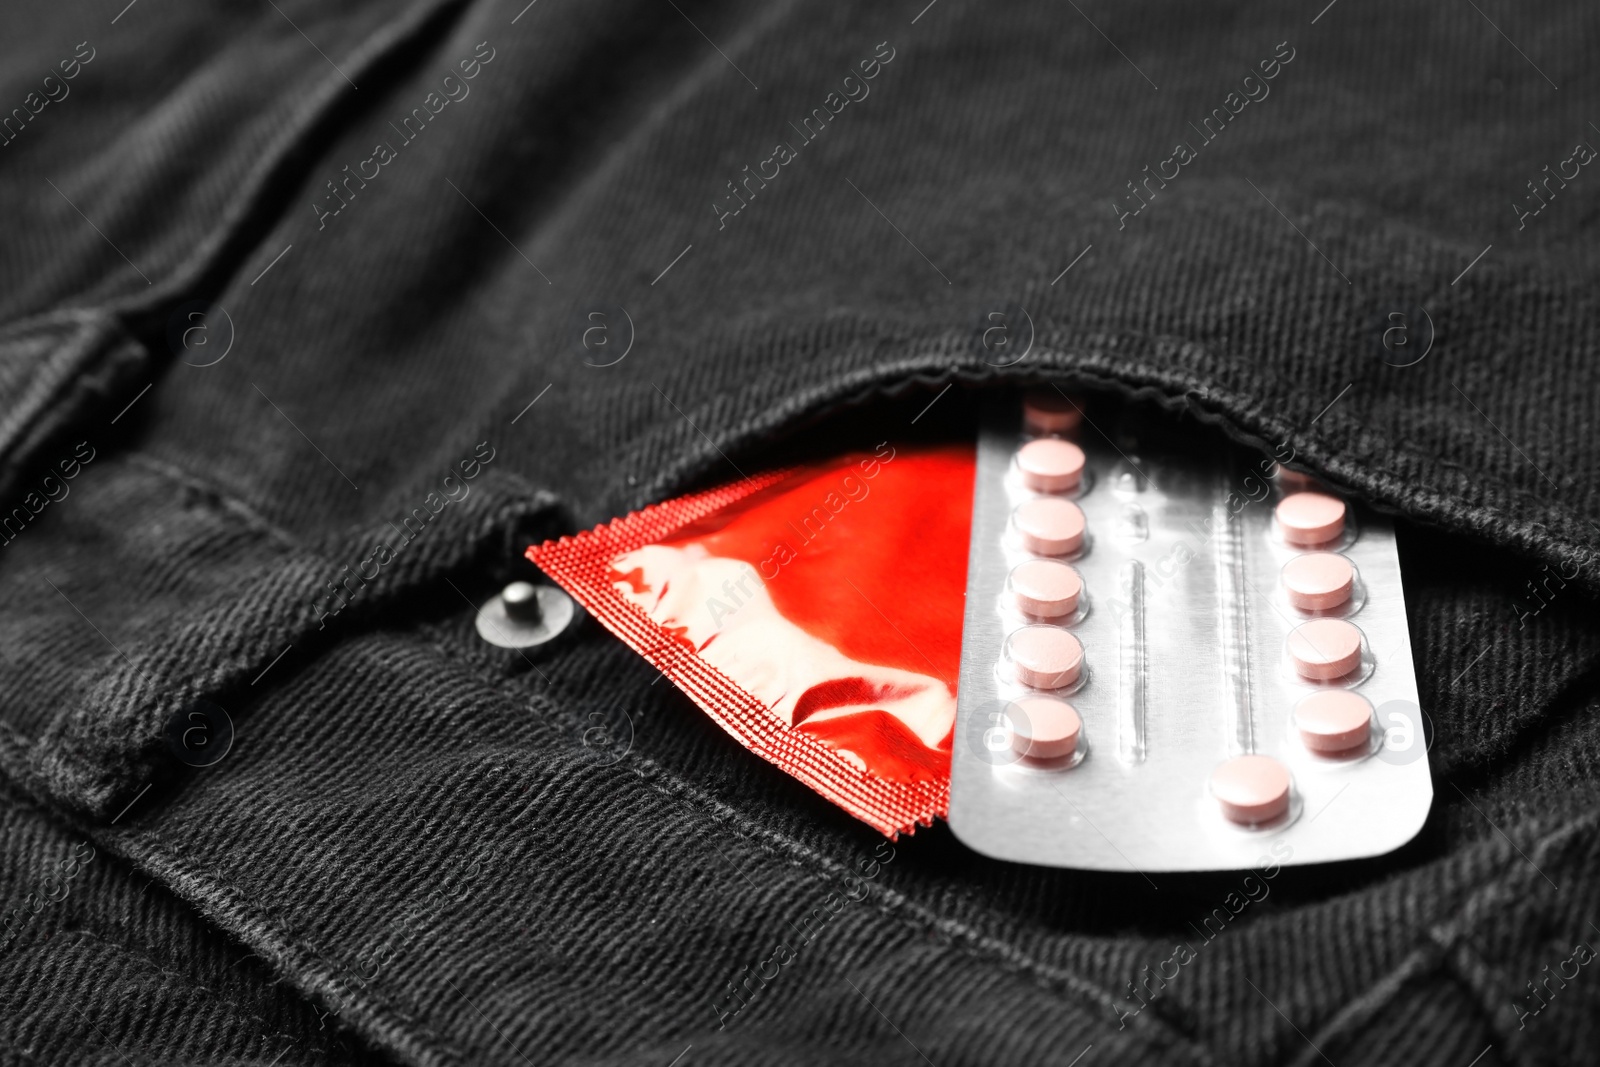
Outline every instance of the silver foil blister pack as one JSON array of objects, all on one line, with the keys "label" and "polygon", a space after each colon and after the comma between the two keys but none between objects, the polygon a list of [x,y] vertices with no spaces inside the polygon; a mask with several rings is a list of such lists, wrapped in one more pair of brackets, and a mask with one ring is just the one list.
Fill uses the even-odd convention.
[{"label": "silver foil blister pack", "polygon": [[1288,842],[1288,864],[1317,863],[1383,854],[1411,840],[1427,818],[1432,790],[1393,527],[1383,516],[1355,507],[1278,462],[1293,460],[1287,449],[1270,458],[1214,441],[1214,435],[1121,414],[1095,421],[1063,394],[997,398],[986,410],[979,438],[949,821],[963,843],[995,858],[1071,868],[1134,871],[1241,869],[1255,864],[1266,843]]}]

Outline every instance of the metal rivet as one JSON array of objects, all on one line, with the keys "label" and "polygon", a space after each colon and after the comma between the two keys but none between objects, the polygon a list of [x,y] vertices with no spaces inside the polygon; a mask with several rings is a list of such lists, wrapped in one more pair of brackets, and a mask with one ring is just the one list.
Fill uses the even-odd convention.
[{"label": "metal rivet", "polygon": [[539,622],[542,616],[542,609],[539,602],[537,587],[528,582],[518,581],[507,585],[500,595],[507,614],[511,618],[524,623],[535,624]]},{"label": "metal rivet", "polygon": [[576,606],[570,597],[556,587],[519,581],[512,583],[481,607],[475,620],[478,633],[487,643],[506,648],[525,648],[543,644],[553,639],[569,627],[576,615]]}]

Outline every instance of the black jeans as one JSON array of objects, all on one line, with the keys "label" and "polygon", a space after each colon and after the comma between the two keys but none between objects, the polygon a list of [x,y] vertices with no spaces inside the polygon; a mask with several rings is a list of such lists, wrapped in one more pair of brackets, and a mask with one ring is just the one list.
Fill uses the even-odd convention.
[{"label": "black jeans", "polygon": [[[1420,5],[965,4],[422,3],[408,5],[50,5],[14,15],[5,40],[0,267],[0,781],[3,791],[0,1057],[7,1062],[938,1063],[1579,1062],[1599,1040],[1597,793],[1597,266],[1592,191],[1594,5]],[[629,650],[592,625],[528,656],[485,645],[472,625],[477,604],[526,568],[521,547],[785,458],[965,431],[985,387],[1046,379],[1137,399],[1212,435],[1284,443],[1341,491],[1399,515],[1416,670],[1434,730],[1435,812],[1418,840],[1382,860],[1283,871],[1173,978],[1149,978],[1239,885],[1236,875],[1123,876],[1013,867],[971,855],[941,826],[890,845],[736,745]],[[164,739],[201,701],[225,710],[234,737],[219,763],[186,767]],[[981,344],[998,312],[1011,347]]]}]

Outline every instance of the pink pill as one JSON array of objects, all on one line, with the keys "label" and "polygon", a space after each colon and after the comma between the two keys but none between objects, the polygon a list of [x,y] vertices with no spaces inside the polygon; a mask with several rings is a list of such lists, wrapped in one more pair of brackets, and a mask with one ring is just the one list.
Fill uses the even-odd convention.
[{"label": "pink pill", "polygon": [[1297,492],[1286,497],[1276,506],[1276,516],[1285,540],[1290,544],[1307,546],[1323,544],[1338,538],[1343,531],[1346,511],[1344,501],[1321,492]]},{"label": "pink pill", "polygon": [[1024,698],[1011,703],[1012,749],[1020,756],[1043,760],[1061,759],[1072,756],[1076,751],[1081,728],[1081,720],[1073,705],[1054,697],[1038,696]]},{"label": "pink pill", "polygon": [[1304,610],[1324,610],[1338,607],[1350,599],[1354,578],[1354,568],[1350,561],[1342,555],[1321,552],[1302,555],[1291,560],[1282,570],[1282,580],[1288,601],[1295,607]]},{"label": "pink pill", "polygon": [[1311,490],[1318,491],[1322,488],[1321,484],[1311,475],[1285,467],[1280,464],[1276,469],[1274,477],[1278,485],[1286,492],[1295,492]]},{"label": "pink pill", "polygon": [[1294,722],[1305,748],[1314,752],[1333,755],[1347,753],[1364,747],[1370,740],[1373,709],[1364,697],[1351,691],[1334,689],[1321,691],[1304,700],[1294,710]]},{"label": "pink pill", "polygon": [[1065,563],[1054,560],[1039,559],[1025,562],[1013,569],[1009,578],[1009,586],[1015,605],[1023,612],[1040,617],[1055,618],[1070,615],[1076,611],[1083,585],[1081,578],[1074,568]]},{"label": "pink pill", "polygon": [[1230,759],[1217,767],[1212,773],[1210,783],[1211,791],[1229,820],[1244,825],[1254,825],[1272,821],[1288,811],[1290,799],[1290,777],[1287,768],[1277,760],[1263,755],[1245,755]]},{"label": "pink pill", "polygon": [[1076,444],[1055,438],[1041,438],[1025,444],[1017,453],[1017,463],[1025,486],[1034,491],[1051,493],[1069,491],[1079,485],[1085,464],[1085,454]]},{"label": "pink pill", "polygon": [[1077,551],[1083,544],[1086,523],[1083,513],[1074,502],[1054,497],[1039,497],[1024,502],[1015,510],[1014,521],[1023,546],[1032,553],[1048,556],[1066,555]]},{"label": "pink pill", "polygon": [[1287,649],[1295,670],[1303,677],[1314,680],[1332,680],[1348,674],[1359,666],[1361,655],[1361,632],[1355,625],[1340,619],[1317,619],[1302,624],[1290,632],[1287,641]]},{"label": "pink pill", "polygon": [[1004,653],[1016,679],[1020,684],[1039,689],[1052,689],[1070,685],[1079,679],[1083,657],[1082,646],[1076,637],[1064,630],[1045,625],[1029,625],[1016,630],[1006,639]]},{"label": "pink pill", "polygon": [[1069,433],[1078,430],[1082,417],[1080,409],[1074,402],[1055,392],[1039,392],[1030,394],[1025,398],[1023,406],[1024,426],[1028,432],[1039,434]]}]

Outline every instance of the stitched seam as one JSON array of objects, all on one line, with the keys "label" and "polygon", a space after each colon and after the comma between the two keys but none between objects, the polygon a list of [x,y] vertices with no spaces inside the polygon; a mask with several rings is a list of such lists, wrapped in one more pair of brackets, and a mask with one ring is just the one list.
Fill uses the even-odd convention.
[{"label": "stitched seam", "polygon": [[[1114,1011],[1114,1000],[1108,992],[1089,979],[1031,957],[1021,949],[997,937],[977,931],[960,920],[941,916],[898,892],[879,885],[885,901],[872,904],[878,915],[900,922],[917,934],[936,929],[952,937],[951,944],[970,959],[1009,974],[1027,976],[1038,989],[1053,993],[1072,991],[1094,1006]],[[813,879],[819,866],[835,876],[850,874],[850,867],[777,831],[763,826],[645,757],[629,752],[622,759],[651,768],[648,774],[633,771],[643,783],[663,797],[676,801],[726,830],[731,823],[736,836],[769,857]],[[542,694],[515,690],[510,679],[479,679],[472,664],[463,662],[449,647],[429,638],[423,642],[490,688],[517,702],[523,702],[542,717],[564,722],[567,716],[542,703]],[[1156,1019],[1169,1036],[1198,1054],[1206,1053],[1164,1019]]]},{"label": "stitched seam", "polygon": [[[1332,1040],[1391,1005],[1398,996],[1405,981],[1416,975],[1404,973],[1433,956],[1432,967],[1475,989],[1469,978],[1448,965],[1450,952],[1456,949],[1471,930],[1492,916],[1495,899],[1517,899],[1520,893],[1510,885],[1516,875],[1531,881],[1531,873],[1523,871],[1520,857],[1507,850],[1500,872],[1470,894],[1454,912],[1460,919],[1430,926],[1422,934],[1426,940],[1409,956],[1372,983],[1378,989],[1392,981],[1394,986],[1380,999],[1374,1002],[1357,1001],[1347,1005],[1316,1034],[1321,1041]],[[1575,817],[1543,836],[1531,849],[1537,856],[1556,841],[1600,819],[1600,811],[1592,811]],[[1487,1024],[1499,1039],[1497,1045],[1513,1039],[1502,1031],[1490,1013]],[[1491,838],[1482,848],[1493,849],[1497,845]],[[1313,1058],[1303,1057],[1299,1062],[1312,1063]]]},{"label": "stitched seam", "polygon": [[[266,1019],[234,999],[200,984],[188,976],[164,966],[155,956],[156,948],[140,941],[138,946],[109,938],[85,927],[78,927],[60,931],[64,936],[77,936],[95,941],[121,952],[133,959],[143,961],[165,978],[193,993],[204,994],[221,1004],[233,1009],[240,1015],[253,1020],[264,1028],[271,1026]],[[307,1050],[325,1056],[332,1050],[329,1046],[309,1046]],[[283,1031],[273,1031],[277,1035]]]},{"label": "stitched seam", "polygon": [[[1069,990],[1083,996],[1086,1002],[1108,1009],[1112,1000],[1091,981],[1034,959],[1014,946],[975,931],[960,921],[935,916],[895,891],[883,889],[885,897],[894,897],[899,908],[875,903],[875,911],[918,932],[937,928],[959,939],[950,943],[969,959],[1009,974],[1027,976],[1040,990],[1053,993]],[[176,884],[187,871],[208,879],[215,889],[231,898],[236,906],[274,925],[289,946],[347,972],[350,968],[338,958],[317,948],[279,908],[262,903],[214,866],[189,859],[184,864],[159,852],[164,843],[152,833],[134,839],[147,846],[149,858],[163,859]],[[723,821],[706,815],[712,821],[734,823],[739,837],[770,856],[809,876],[816,870],[798,857],[803,854],[836,875],[847,867],[773,830],[755,827],[750,820],[713,799],[704,799],[700,790],[641,757],[631,757],[656,769],[654,773],[672,780],[682,793],[701,799],[701,803],[726,812]],[[371,1016],[379,1009],[410,1027],[416,1037],[429,1039],[438,1050],[465,1061],[467,1050],[419,1019],[420,1006],[401,1007],[398,997],[374,992],[353,996],[342,978],[332,974],[323,980],[323,989],[344,1004],[366,1005]],[[1201,1062],[1211,1063],[1209,1051],[1182,1036],[1163,1019],[1152,1018],[1172,1043],[1186,1045]],[[481,685],[483,681],[453,655],[445,655],[447,661]],[[289,972],[306,980],[316,968],[301,964]],[[642,774],[640,779],[663,796],[681,801]],[[761,838],[766,838],[790,850],[793,855],[779,855]],[[549,710],[521,694],[539,715],[549,717]],[[914,925],[900,909],[917,913],[920,924]],[[422,641],[441,654],[446,650],[434,640]],[[500,681],[486,688],[509,689],[509,682]],[[289,970],[292,961],[285,959],[282,964]],[[995,957],[986,959],[980,947]],[[315,985],[306,990],[315,997]]]},{"label": "stitched seam", "polygon": [[[163,882],[164,887],[175,890],[186,877],[195,881],[210,880],[212,889],[230,898],[239,911],[254,915],[264,926],[275,927],[283,940],[282,949],[299,951],[344,971],[350,970],[349,965],[319,949],[277,908],[259,901],[212,866],[189,860],[185,865],[157,851],[163,843],[153,834],[144,834],[132,839],[148,847],[144,859],[163,860],[170,882]],[[317,967],[312,963],[295,966],[293,960],[282,958],[279,962],[290,975],[306,981],[303,991],[312,998],[318,998],[319,991],[330,994],[346,1005],[363,1003],[350,993],[347,983],[337,974],[325,977],[320,988],[312,984]],[[395,1006],[392,999],[377,995],[368,995],[364,1002],[383,1010],[458,1059],[463,1059],[464,1050],[409,1013]]]},{"label": "stitched seam", "polygon": [[[907,376],[934,384],[963,377],[977,384],[1023,384],[1024,378],[987,373],[976,367],[938,368],[921,364],[913,355],[868,371],[866,383],[851,392],[841,392],[858,374],[836,375],[773,413],[778,421],[792,420],[814,409],[874,395]],[[1430,495],[1439,503],[1462,509],[1479,510],[1505,524],[1516,526],[1522,521],[1497,505],[1470,502],[1440,484],[1436,477],[1421,482],[1397,469],[1393,459],[1409,460],[1425,471],[1438,469],[1438,462],[1385,437],[1380,442],[1389,455],[1379,464],[1353,448],[1318,439],[1318,446],[1331,457],[1344,457],[1369,471],[1375,480],[1408,487],[1413,498]],[[1093,360],[1093,366],[1051,366],[1052,371],[1092,378],[1131,393],[1152,390],[1167,399],[1202,399],[1189,390],[1174,392],[1175,379],[1198,377],[1176,368],[1146,366],[1141,368],[1162,380],[1155,383],[1137,382],[1143,374],[1113,372],[1099,365],[1101,358],[1084,349],[1041,349],[1041,353],[1064,361]],[[1227,386],[1229,411],[1206,405],[1207,414],[1252,437],[1257,435],[1243,425],[1243,415],[1286,438],[1301,432],[1296,428],[1278,426],[1278,418],[1263,413],[1267,409],[1240,396]],[[1498,479],[1490,483],[1494,492],[1538,508],[1548,517],[1574,527],[1588,521],[1578,513]],[[617,469],[631,469],[645,453],[677,431],[675,424],[663,420],[611,465]],[[719,440],[734,447],[760,438],[763,426],[748,420]],[[1129,331],[1128,335],[1143,340],[1185,345],[1194,343]],[[932,347],[948,338],[924,338],[922,344]],[[1468,478],[1483,479],[1482,472],[1462,470]],[[683,474],[668,473],[664,480],[681,479]],[[1219,358],[1209,349],[1204,349],[1209,359]],[[1574,538],[1567,538],[1574,547],[1582,547]]]},{"label": "stitched seam", "polygon": [[130,464],[200,495],[199,499],[215,514],[232,518],[245,528],[265,535],[285,547],[304,553],[311,552],[307,545],[261,515],[250,505],[227,490],[182,468],[140,451],[130,451],[124,456]]}]

